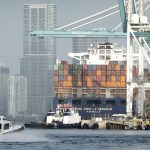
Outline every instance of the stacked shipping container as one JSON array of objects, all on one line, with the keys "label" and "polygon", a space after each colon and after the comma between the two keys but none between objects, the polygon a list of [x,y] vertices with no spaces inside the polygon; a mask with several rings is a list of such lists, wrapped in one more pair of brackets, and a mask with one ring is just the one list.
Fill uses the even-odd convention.
[{"label": "stacked shipping container", "polygon": [[126,62],[121,62],[121,64],[117,62],[113,61],[111,62],[107,65],[85,65],[87,64],[81,65],[73,64],[69,64],[65,61],[62,61],[61,64],[56,65],[54,68],[54,77],[55,93],[56,97],[118,97],[125,98],[126,96]]}]

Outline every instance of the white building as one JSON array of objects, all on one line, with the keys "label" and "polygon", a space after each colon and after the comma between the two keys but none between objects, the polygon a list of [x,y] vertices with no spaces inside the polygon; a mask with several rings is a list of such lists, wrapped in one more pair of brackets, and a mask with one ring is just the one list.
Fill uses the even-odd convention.
[{"label": "white building", "polygon": [[9,78],[9,93],[8,110],[8,115],[12,117],[13,118],[24,116],[26,115],[27,111],[27,79],[25,77],[21,76],[12,76],[10,77]]},{"label": "white building", "polygon": [[8,84],[9,72],[9,68],[3,64],[0,64],[0,115],[2,115],[6,116],[7,114],[8,97]]}]

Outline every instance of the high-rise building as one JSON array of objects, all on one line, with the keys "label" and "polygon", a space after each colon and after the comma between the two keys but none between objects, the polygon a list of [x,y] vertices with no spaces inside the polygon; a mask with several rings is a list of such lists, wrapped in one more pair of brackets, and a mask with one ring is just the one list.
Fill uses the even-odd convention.
[{"label": "high-rise building", "polygon": [[28,113],[37,115],[41,115],[44,116],[48,109],[53,96],[53,68],[56,61],[56,39],[52,38],[43,38],[35,36],[31,36],[30,33],[32,31],[49,30],[55,28],[56,24],[56,5],[52,4],[27,4],[25,5],[24,6],[24,42],[23,57],[21,60],[21,74],[28,79]]},{"label": "high-rise building", "polygon": [[9,91],[8,96],[9,94],[8,105],[8,116],[12,116],[10,117],[15,118],[19,117],[22,118],[27,116],[27,79],[22,76],[10,76],[9,79]]},{"label": "high-rise building", "polygon": [[7,111],[8,109],[7,110],[8,102],[8,84],[9,72],[9,68],[2,64],[0,64],[0,115],[8,116],[7,115]]},{"label": "high-rise building", "polygon": [[[78,37],[77,38],[73,38],[73,53],[87,52],[87,50],[90,46],[94,45],[92,46],[96,46],[97,44],[98,43],[104,41],[104,42],[109,40],[105,39],[106,38],[99,38],[85,37],[84,38],[80,37],[82,38]],[[79,64],[79,61],[75,59],[73,59],[73,63],[75,63]]]}]

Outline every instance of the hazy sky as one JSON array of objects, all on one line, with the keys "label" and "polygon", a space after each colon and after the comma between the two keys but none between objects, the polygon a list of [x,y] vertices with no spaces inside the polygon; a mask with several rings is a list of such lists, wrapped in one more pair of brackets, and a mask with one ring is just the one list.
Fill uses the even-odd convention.
[{"label": "hazy sky", "polygon": [[[42,3],[49,2],[57,5],[57,26],[61,26],[66,24],[88,16],[101,11],[114,5],[117,4],[118,0],[0,0],[0,63],[3,63],[10,67],[11,74],[15,74],[19,73],[20,67],[20,58],[22,57],[23,53],[23,6],[24,4],[35,3]],[[67,52],[72,50],[71,41],[71,39],[58,39],[57,46],[57,54],[58,58],[66,59],[67,57]],[[114,25],[115,26],[120,21],[119,17],[119,13],[113,18],[111,17],[97,23],[93,25],[90,25],[89,28],[109,27]],[[105,20],[107,22],[104,24]]]}]

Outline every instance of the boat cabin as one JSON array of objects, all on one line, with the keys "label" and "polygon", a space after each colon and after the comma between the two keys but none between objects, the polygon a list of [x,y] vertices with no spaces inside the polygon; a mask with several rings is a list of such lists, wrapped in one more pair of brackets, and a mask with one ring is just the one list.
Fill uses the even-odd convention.
[{"label": "boat cabin", "polygon": [[11,122],[7,120],[6,119],[4,116],[0,116],[0,132],[4,132],[2,131],[9,129],[11,126]]}]

